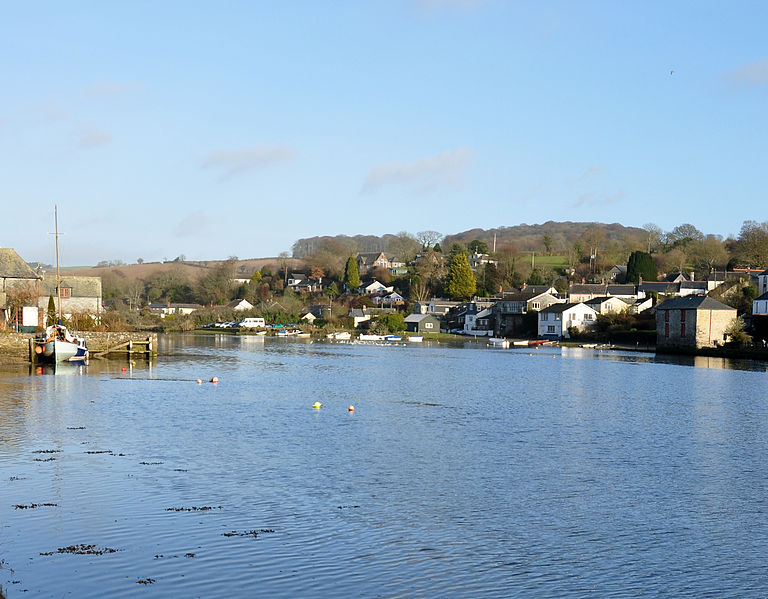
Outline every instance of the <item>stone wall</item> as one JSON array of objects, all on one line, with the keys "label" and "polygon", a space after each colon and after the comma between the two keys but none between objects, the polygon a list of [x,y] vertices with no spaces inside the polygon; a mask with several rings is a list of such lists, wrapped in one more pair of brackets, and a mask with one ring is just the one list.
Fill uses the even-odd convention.
[{"label": "stone wall", "polygon": [[[157,351],[158,333],[138,332],[79,332],[86,340],[90,352],[101,351],[129,341],[145,341],[148,337],[152,342],[154,351]],[[29,360],[29,340],[35,335],[11,332],[9,333],[0,333],[0,361],[15,362]]]}]

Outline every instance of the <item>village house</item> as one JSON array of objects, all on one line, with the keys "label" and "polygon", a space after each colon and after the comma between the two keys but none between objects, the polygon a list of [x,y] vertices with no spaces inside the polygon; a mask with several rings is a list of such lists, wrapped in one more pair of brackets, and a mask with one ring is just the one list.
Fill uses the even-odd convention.
[{"label": "village house", "polygon": [[707,296],[691,296],[667,300],[656,307],[657,348],[662,349],[715,347],[727,341],[726,330],[737,316],[737,310]]},{"label": "village house", "polygon": [[394,291],[394,286],[387,286],[374,279],[371,283],[360,288],[360,292],[369,295],[386,293],[388,294]]},{"label": "village house", "polygon": [[[565,302],[552,293],[553,288],[546,288],[546,291],[542,291],[540,286],[531,286],[516,292],[505,292],[495,296],[495,302],[490,309],[494,332],[495,336],[509,336],[524,332],[526,328],[524,316],[530,312],[537,312],[551,305]],[[531,323],[531,328],[536,325]]]},{"label": "village house", "polygon": [[[385,269],[389,269],[392,265],[390,259],[382,252],[366,252],[362,253],[358,253],[356,258],[358,265],[359,272],[361,276],[371,273],[375,268],[379,267]],[[406,266],[402,263],[398,263],[398,266]]]},{"label": "village house", "polygon": [[36,327],[42,325],[41,313],[38,307],[38,299],[40,295],[40,284],[41,278],[12,248],[0,248],[0,322],[15,326]]},{"label": "village house", "polygon": [[494,302],[485,300],[473,300],[475,301],[463,302],[449,311],[444,317],[445,327],[451,331],[460,330],[462,334],[479,336],[492,335],[493,331],[491,324],[492,315],[490,309]]},{"label": "village house", "polygon": [[421,333],[440,332],[440,322],[433,314],[410,314],[404,319],[407,331],[410,332]]},{"label": "village house", "polygon": [[481,253],[472,253],[469,257],[468,261],[471,268],[475,270],[479,267],[485,264],[498,264],[498,261],[492,258],[491,258],[489,254]]},{"label": "village house", "polygon": [[605,296],[601,297],[597,297],[586,301],[584,303],[594,309],[597,314],[619,314],[625,312],[631,311],[631,304],[627,301],[617,297],[611,296]]},{"label": "village house", "polygon": [[377,306],[386,307],[396,307],[405,305],[405,298],[398,293],[393,291],[393,292],[388,294],[384,293],[373,296],[372,299]]},{"label": "village house", "polygon": [[570,338],[569,329],[573,328],[579,331],[585,331],[594,325],[597,314],[594,309],[583,303],[563,303],[551,305],[538,313],[538,336],[550,338]]},{"label": "village house", "polygon": [[364,306],[359,309],[351,309],[348,314],[349,317],[353,318],[353,324],[354,328],[358,328],[359,325],[364,322],[370,321],[372,317],[372,312]]},{"label": "village house", "polygon": [[461,302],[438,298],[433,298],[425,302],[414,302],[413,314],[433,314],[439,318],[448,313],[452,309],[460,305]]},{"label": "village house", "polygon": [[768,315],[768,270],[766,270],[757,275],[758,297],[753,302],[752,314],[758,316],[764,316]]},{"label": "village house", "polygon": [[177,315],[185,315],[190,314],[196,310],[202,308],[203,306],[199,304],[189,303],[177,303],[167,302],[165,303],[150,303],[149,306],[150,313],[165,318],[166,316]]},{"label": "village house", "polygon": [[225,308],[230,309],[236,311],[245,311],[252,310],[254,306],[251,303],[244,299],[235,299],[225,305]]},{"label": "village house", "polygon": [[[74,276],[66,275],[61,277],[60,283],[61,313],[64,318],[71,318],[73,314],[86,314],[95,319],[99,318],[103,312],[102,283],[101,277],[81,276]],[[53,297],[58,304],[56,275],[46,273],[42,275],[38,304],[42,320],[46,320],[49,298]],[[42,322],[43,327],[54,323]]]},{"label": "village house", "polygon": [[637,286],[629,284],[585,284],[572,284],[568,290],[568,301],[575,303],[588,301],[597,297],[610,296],[618,297],[622,299],[633,300],[645,297],[643,291]]}]

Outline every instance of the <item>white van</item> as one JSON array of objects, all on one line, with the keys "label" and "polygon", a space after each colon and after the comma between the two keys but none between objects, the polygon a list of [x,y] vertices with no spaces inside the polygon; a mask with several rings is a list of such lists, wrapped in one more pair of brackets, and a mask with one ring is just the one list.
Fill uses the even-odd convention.
[{"label": "white van", "polygon": [[244,328],[265,328],[266,326],[264,318],[257,318],[249,317],[244,319],[238,323],[239,327]]}]

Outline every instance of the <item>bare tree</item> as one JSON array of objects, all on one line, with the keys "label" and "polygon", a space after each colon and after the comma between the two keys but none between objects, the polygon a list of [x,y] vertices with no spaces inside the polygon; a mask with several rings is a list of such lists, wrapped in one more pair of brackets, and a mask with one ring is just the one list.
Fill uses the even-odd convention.
[{"label": "bare tree", "polygon": [[653,223],[646,223],[643,227],[647,234],[646,237],[647,253],[651,253],[658,248],[663,237],[663,230],[657,225]]},{"label": "bare tree", "polygon": [[431,248],[443,238],[442,234],[436,231],[430,230],[425,231],[421,231],[416,234],[416,239],[422,244],[422,249],[426,250]]}]

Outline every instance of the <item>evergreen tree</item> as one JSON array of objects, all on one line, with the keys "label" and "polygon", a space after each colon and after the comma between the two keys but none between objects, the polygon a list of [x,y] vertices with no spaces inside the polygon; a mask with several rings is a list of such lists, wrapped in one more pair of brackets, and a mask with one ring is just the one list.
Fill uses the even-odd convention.
[{"label": "evergreen tree", "polygon": [[358,288],[361,284],[358,265],[354,256],[350,256],[347,261],[344,276],[344,283],[349,291]]},{"label": "evergreen tree", "polygon": [[442,253],[442,249],[439,243],[436,243],[433,248],[432,248],[434,252],[441,253]]},{"label": "evergreen tree", "polygon": [[657,280],[658,276],[655,263],[652,257],[649,253],[640,251],[633,251],[629,258],[627,266],[627,273],[626,277],[627,283],[639,283],[640,278],[646,281],[652,281]]},{"label": "evergreen tree", "polygon": [[451,299],[460,300],[468,300],[476,293],[476,280],[474,274],[469,265],[466,254],[462,252],[458,252],[453,257],[450,265],[446,290]]},{"label": "evergreen tree", "polygon": [[54,300],[53,295],[49,295],[48,305],[47,307],[46,326],[55,324],[57,321],[56,305]]}]

